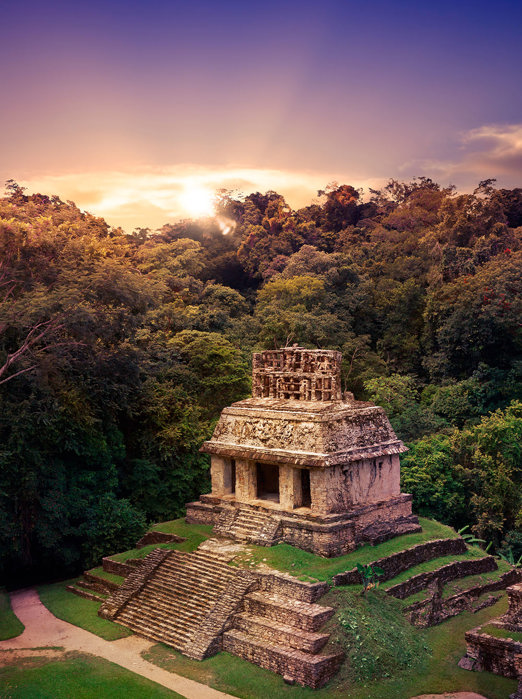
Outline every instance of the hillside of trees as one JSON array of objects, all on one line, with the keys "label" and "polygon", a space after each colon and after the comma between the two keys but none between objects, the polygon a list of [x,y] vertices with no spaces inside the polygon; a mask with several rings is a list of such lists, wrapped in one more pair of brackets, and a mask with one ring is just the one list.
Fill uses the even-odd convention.
[{"label": "hillside of trees", "polygon": [[69,575],[97,563],[102,555],[131,547],[149,522],[182,516],[184,504],[209,489],[208,460],[198,452],[224,406],[249,395],[251,351],[293,343],[342,351],[344,389],[382,405],[410,451],[403,459],[403,491],[414,493],[414,511],[457,527],[469,524],[474,534],[503,552],[522,553],[522,189],[496,189],[492,180],[481,182],[473,194],[459,194],[424,177],[409,183],[394,182],[364,197],[350,185],[330,185],[311,206],[293,211],[276,191],[248,195],[220,192],[216,218],[165,225],[159,230],[138,229],[129,235],[54,195],[28,194],[12,180],[0,202],[0,576],[6,585]]}]

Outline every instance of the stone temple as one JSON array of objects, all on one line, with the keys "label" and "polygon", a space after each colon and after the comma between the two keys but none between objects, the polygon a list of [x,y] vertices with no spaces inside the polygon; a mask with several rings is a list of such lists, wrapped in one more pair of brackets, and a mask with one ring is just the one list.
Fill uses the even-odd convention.
[{"label": "stone temple", "polygon": [[[344,653],[328,645],[330,634],[323,628],[336,610],[318,603],[330,586],[325,582],[306,582],[277,570],[230,565],[242,547],[227,540],[270,546],[282,541],[323,556],[339,556],[366,542],[376,543],[402,533],[421,530],[411,511],[411,496],[399,492],[399,454],[406,449],[396,436],[382,408],[341,395],[339,352],[291,348],[254,354],[253,397],[224,408],[211,440],[202,446],[211,456],[212,492],[187,506],[187,522],[213,524],[213,536],[192,552],[157,548],[143,558],[124,563],[104,558],[104,571],[127,576],[119,588],[116,584],[99,609],[100,616],[122,624],[146,638],[168,644],[190,658],[202,660],[223,650],[281,675],[289,682],[315,688],[323,686],[337,671],[343,661]],[[151,531],[138,545],[176,540],[175,536]]]},{"label": "stone temple", "polygon": [[187,505],[187,522],[214,525],[214,534],[231,540],[271,546],[281,541],[329,558],[345,554],[364,542],[376,543],[400,534],[420,530],[417,518],[412,515],[412,496],[400,492],[400,454],[407,449],[395,434],[383,409],[370,403],[353,400],[353,394],[341,394],[341,354],[335,351],[288,348],[253,354],[253,398],[238,402],[223,410],[211,440],[204,443],[202,451],[211,455],[212,492]]}]

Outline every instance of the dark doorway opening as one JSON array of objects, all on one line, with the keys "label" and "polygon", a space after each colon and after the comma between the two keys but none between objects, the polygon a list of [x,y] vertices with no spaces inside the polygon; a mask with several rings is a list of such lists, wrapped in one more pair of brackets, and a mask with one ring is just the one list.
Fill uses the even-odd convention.
[{"label": "dark doorway opening", "polygon": [[275,465],[259,463],[257,463],[257,497],[260,499],[269,500],[275,502],[279,502],[279,467]]},{"label": "dark doorway opening", "polygon": [[311,507],[311,498],[310,475],[310,471],[307,469],[301,469],[301,478],[302,500],[302,507]]},{"label": "dark doorway opening", "polygon": [[234,494],[236,490],[236,463],[234,459],[233,460],[232,458],[230,467],[231,473],[231,494]]}]

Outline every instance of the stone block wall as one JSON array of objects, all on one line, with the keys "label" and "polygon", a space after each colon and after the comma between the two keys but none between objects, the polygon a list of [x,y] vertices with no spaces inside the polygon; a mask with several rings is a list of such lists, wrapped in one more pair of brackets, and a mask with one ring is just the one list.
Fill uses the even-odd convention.
[{"label": "stone block wall", "polygon": [[135,569],[133,565],[123,562],[116,561],[109,557],[104,557],[102,560],[102,567],[105,572],[120,576],[125,577]]},{"label": "stone block wall", "polygon": [[482,633],[477,629],[466,632],[465,637],[467,645],[466,655],[458,665],[467,669],[490,672],[510,678],[516,679],[520,676],[517,656],[522,655],[522,643],[507,639],[501,639]]},{"label": "stone block wall", "polygon": [[[468,550],[462,537],[453,539],[439,539],[416,545],[411,548],[377,560],[372,564],[381,568],[384,572],[384,576],[380,578],[381,582],[394,578],[399,574],[420,563],[438,558],[442,556],[461,554]],[[354,568],[348,571],[333,576],[333,586],[361,584],[361,574]]]},{"label": "stone block wall", "polygon": [[325,557],[333,557],[342,555],[352,551],[356,548],[354,523],[347,521],[339,524],[325,525],[296,519],[284,518],[281,520],[282,526],[282,540],[289,544]]},{"label": "stone block wall", "polygon": [[152,531],[147,533],[137,542],[136,547],[141,548],[147,545],[156,544],[176,542],[176,543],[180,543],[185,540],[184,537],[179,536],[175,534],[168,533],[157,531]]},{"label": "stone block wall", "polygon": [[272,594],[288,596],[292,599],[310,603],[314,603],[328,591],[329,587],[326,582],[310,583],[300,581],[288,575],[271,573],[268,574],[256,572],[259,582],[259,589]]},{"label": "stone block wall", "polygon": [[259,642],[254,646],[241,638],[226,634],[223,641],[223,649],[247,660],[286,677],[303,686],[308,686],[315,689],[324,685],[337,670],[344,656],[314,656],[308,657],[298,650],[290,650],[283,655],[268,642]]},{"label": "stone block wall", "polygon": [[403,582],[387,589],[388,594],[400,599],[403,599],[424,589],[433,584],[443,584],[449,581],[466,576],[495,571],[498,567],[495,560],[492,556],[486,556],[482,558],[453,562],[433,571],[418,574]]}]

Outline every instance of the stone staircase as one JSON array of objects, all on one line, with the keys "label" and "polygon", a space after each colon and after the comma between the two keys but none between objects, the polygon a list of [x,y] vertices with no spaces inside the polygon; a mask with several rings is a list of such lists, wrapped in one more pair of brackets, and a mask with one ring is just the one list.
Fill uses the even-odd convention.
[{"label": "stone staircase", "polygon": [[231,628],[223,634],[223,649],[248,661],[284,676],[287,681],[314,688],[322,687],[337,671],[344,658],[343,654],[324,655],[320,653],[329,638],[329,634],[320,633],[320,628],[334,613],[333,609],[276,592],[266,585],[267,589],[249,592],[244,598],[241,612],[233,616]]},{"label": "stone staircase", "polygon": [[230,507],[223,510],[220,514],[213,530],[215,536],[234,539],[239,542],[268,546],[272,546],[280,540],[281,519],[278,515],[274,515],[249,508]]},{"label": "stone staircase", "polygon": [[189,553],[157,549],[144,559],[143,565],[130,575],[117,593],[101,606],[100,615],[126,626],[138,634],[151,640],[164,642],[191,657],[201,659],[219,649],[222,628],[228,619],[237,609],[246,591],[252,583],[250,572],[230,567],[211,554],[200,552]]},{"label": "stone staircase", "polygon": [[110,595],[119,588],[119,584],[107,579],[89,572],[85,571],[81,579],[79,579],[73,584],[67,586],[66,589],[76,595],[93,601],[102,602]]}]

